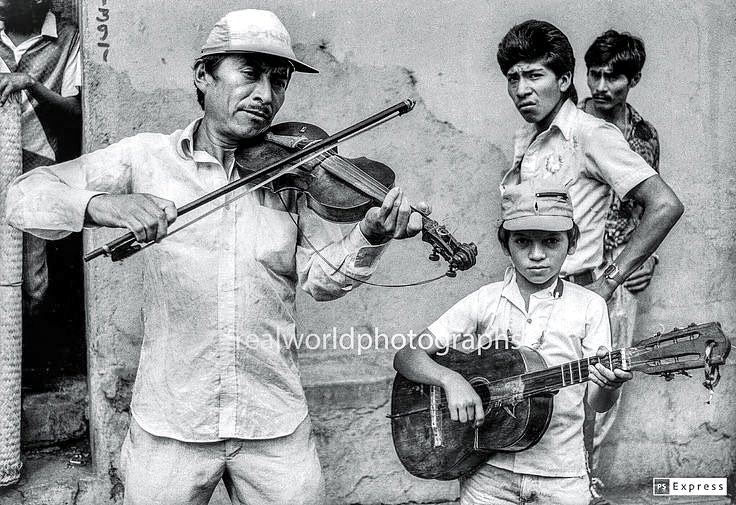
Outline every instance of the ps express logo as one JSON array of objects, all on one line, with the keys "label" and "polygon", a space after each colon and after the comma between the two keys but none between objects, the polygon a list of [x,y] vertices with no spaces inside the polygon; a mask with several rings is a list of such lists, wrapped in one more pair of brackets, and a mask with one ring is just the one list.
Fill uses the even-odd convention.
[{"label": "ps express logo", "polygon": [[723,496],[727,495],[727,478],[653,478],[653,495],[663,496],[676,495],[705,496],[705,495],[716,496]]},{"label": "ps express logo", "polygon": [[653,478],[653,495],[669,495],[670,487],[670,478]]}]

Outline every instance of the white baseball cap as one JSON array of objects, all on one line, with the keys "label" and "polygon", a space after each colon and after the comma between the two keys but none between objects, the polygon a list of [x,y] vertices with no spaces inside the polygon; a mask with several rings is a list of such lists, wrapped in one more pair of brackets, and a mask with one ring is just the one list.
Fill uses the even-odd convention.
[{"label": "white baseball cap", "polygon": [[228,13],[217,22],[207,38],[201,52],[201,56],[216,54],[251,53],[257,53],[275,56],[286,59],[292,63],[295,71],[311,73],[318,73],[318,70],[298,60],[293,51],[291,44],[291,37],[283,24],[274,13],[266,10],[246,9]]}]

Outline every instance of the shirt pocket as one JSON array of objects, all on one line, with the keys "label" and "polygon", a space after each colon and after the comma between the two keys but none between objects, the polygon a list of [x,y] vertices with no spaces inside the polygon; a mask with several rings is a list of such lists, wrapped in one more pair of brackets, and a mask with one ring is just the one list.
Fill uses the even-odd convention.
[{"label": "shirt pocket", "polygon": [[270,270],[280,274],[293,274],[296,269],[296,246],[298,231],[297,225],[298,221],[298,214],[277,210],[264,206],[257,206],[257,228],[254,255],[256,260]]}]

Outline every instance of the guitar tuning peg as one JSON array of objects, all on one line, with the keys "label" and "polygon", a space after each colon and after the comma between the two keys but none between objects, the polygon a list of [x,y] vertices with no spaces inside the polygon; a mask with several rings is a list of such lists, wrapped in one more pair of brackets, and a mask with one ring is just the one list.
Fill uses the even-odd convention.
[{"label": "guitar tuning peg", "polygon": [[664,372],[663,374],[662,372],[662,377],[664,377],[665,381],[670,381],[674,379],[674,374],[671,372]]},{"label": "guitar tuning peg", "polygon": [[686,370],[681,370],[679,373],[689,378],[693,378],[692,377]]},{"label": "guitar tuning peg", "polygon": [[448,277],[453,278],[457,276],[456,267],[452,264],[450,264],[448,270],[445,275]]},{"label": "guitar tuning peg", "polygon": [[437,251],[437,247],[433,247],[432,251],[430,254],[428,259],[431,261],[439,261],[440,257]]}]

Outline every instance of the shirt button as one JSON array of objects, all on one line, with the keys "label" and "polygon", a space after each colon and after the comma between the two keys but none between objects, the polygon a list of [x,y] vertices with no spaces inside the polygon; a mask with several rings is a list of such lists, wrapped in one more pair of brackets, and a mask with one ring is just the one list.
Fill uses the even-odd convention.
[{"label": "shirt button", "polygon": [[532,319],[530,318],[525,321],[529,324],[533,323],[532,322]]}]

